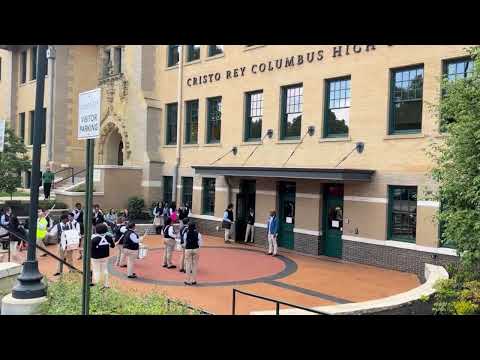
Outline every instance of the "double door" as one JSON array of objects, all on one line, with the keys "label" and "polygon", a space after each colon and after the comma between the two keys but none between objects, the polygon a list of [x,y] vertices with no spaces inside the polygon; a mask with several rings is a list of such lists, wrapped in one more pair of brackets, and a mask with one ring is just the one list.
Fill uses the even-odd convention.
[{"label": "double door", "polygon": [[245,237],[246,229],[247,222],[250,209],[253,209],[255,212],[255,202],[256,182],[248,180],[249,181],[242,181],[240,184],[240,191],[237,195],[236,200],[235,232],[235,241],[244,241]]}]

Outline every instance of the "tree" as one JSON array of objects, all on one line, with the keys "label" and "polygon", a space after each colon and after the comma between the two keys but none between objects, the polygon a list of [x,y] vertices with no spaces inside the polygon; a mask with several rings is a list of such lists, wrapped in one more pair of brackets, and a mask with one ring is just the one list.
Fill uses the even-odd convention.
[{"label": "tree", "polygon": [[21,184],[21,180],[18,173],[22,171],[28,171],[31,167],[31,161],[28,159],[27,150],[23,142],[15,134],[11,128],[5,128],[5,138],[4,151],[0,153],[0,192],[5,192],[12,195]]},{"label": "tree", "polygon": [[480,261],[480,46],[472,47],[469,51],[474,61],[474,69],[471,76],[453,81],[446,79],[442,80],[442,90],[443,96],[438,106],[438,112],[441,119],[449,119],[449,123],[444,125],[445,131],[444,140],[433,146],[433,155],[435,166],[432,173],[433,177],[439,184],[439,189],[436,195],[441,204],[441,210],[437,217],[442,224],[444,235],[450,242],[454,244],[461,258],[462,267],[475,277],[480,276],[478,272]]}]

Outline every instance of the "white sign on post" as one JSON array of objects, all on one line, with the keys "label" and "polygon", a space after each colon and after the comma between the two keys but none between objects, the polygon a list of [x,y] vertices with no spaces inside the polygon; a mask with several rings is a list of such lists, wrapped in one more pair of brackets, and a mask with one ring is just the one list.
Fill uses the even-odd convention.
[{"label": "white sign on post", "polygon": [[100,87],[93,90],[85,92],[79,94],[79,107],[78,130],[78,139],[94,139],[99,137],[100,131],[101,91]]},{"label": "white sign on post", "polygon": [[3,152],[4,150],[5,132],[6,121],[4,120],[0,120],[0,152]]}]

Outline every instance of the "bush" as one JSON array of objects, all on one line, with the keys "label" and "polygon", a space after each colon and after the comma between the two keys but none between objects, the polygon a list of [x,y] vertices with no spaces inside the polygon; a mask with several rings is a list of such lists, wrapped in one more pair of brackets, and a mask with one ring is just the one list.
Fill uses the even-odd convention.
[{"label": "bush", "polygon": [[[114,288],[102,290],[99,286],[90,287],[90,314],[95,315],[195,315],[201,313],[187,308],[185,305],[171,302],[167,307],[167,299],[164,295],[154,292],[144,295],[138,295],[133,292],[122,292]],[[48,315],[81,315],[82,285],[82,278],[80,274],[69,273],[64,275],[57,281],[49,283],[48,290],[48,300],[41,306],[40,310],[41,314]]]},{"label": "bush", "polygon": [[434,314],[443,315],[467,315],[480,314],[480,280],[464,281],[465,277],[456,275],[452,278],[439,281],[435,286],[436,292],[434,296],[435,301],[433,307]]},{"label": "bush", "polygon": [[130,218],[135,219],[139,219],[142,215],[145,205],[143,198],[137,197],[132,197],[128,199],[128,209]]}]

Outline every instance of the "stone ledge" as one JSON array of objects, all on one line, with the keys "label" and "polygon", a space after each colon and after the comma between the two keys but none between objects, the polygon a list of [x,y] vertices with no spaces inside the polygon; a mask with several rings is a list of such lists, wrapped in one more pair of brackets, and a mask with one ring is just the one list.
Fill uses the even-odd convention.
[{"label": "stone ledge", "polygon": [[[311,309],[323,312],[330,315],[353,315],[374,314],[381,311],[396,309],[410,304],[415,301],[419,301],[421,297],[432,295],[436,291],[432,288],[436,282],[441,279],[446,279],[450,276],[443,267],[429,264],[425,264],[425,274],[426,282],[418,287],[403,293],[380,299],[356,303],[352,303],[337,305],[333,305],[317,307]],[[307,315],[314,314],[303,310],[290,309],[280,311],[280,315]],[[249,313],[252,315],[274,315],[275,311],[256,311]]]},{"label": "stone ledge", "polygon": [[0,263],[0,279],[3,278],[20,274],[22,269],[22,265],[12,262],[3,262],[5,263]]}]

